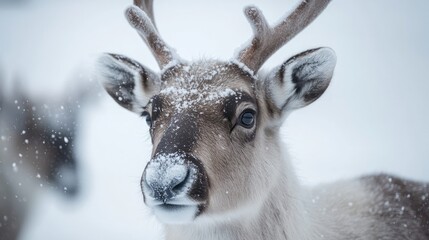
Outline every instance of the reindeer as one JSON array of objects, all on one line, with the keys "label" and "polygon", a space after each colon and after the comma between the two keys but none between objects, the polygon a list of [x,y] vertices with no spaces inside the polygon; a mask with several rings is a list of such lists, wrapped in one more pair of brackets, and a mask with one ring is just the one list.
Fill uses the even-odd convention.
[{"label": "reindeer", "polygon": [[270,71],[260,71],[261,66],[275,52],[314,20],[329,4],[330,0],[306,0],[299,3],[295,9],[275,26],[270,26],[259,9],[253,6],[246,7],[244,12],[253,29],[254,34],[249,43],[239,50],[231,61],[203,60],[188,62],[178,57],[174,50],[166,44],[159,34],[154,21],[152,0],[136,0],[125,12],[126,17],[154,54],[161,71],[157,73],[134,60],[118,54],[104,54],[100,60],[102,82],[108,94],[121,106],[144,117],[149,128],[153,147],[151,158],[144,170],[141,180],[144,201],[158,219],[165,224],[165,236],[167,240],[270,239],[429,239],[429,185],[380,174],[309,188],[301,187],[279,136],[279,128],[293,110],[309,105],[321,96],[327,88],[333,75],[336,59],[334,51],[326,47],[307,50],[292,57]]},{"label": "reindeer", "polygon": [[37,98],[23,91],[22,87],[15,86],[14,91],[7,96],[0,96],[0,223],[0,239],[5,240],[17,239],[22,229],[31,206],[41,189],[52,188],[61,192],[66,196],[73,197],[78,193],[79,188],[78,165],[74,148],[77,129],[76,123],[82,98],[89,91],[82,89],[77,92],[71,91],[67,95],[57,101]]}]

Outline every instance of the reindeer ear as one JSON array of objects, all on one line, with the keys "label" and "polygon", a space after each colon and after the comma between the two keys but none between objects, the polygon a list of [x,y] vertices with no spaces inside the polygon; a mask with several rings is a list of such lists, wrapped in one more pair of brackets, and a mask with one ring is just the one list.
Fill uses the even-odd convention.
[{"label": "reindeer ear", "polygon": [[292,57],[283,64],[272,71],[269,75],[266,83],[269,97],[278,109],[283,112],[303,107],[317,100],[324,92],[327,88],[332,77],[336,62],[336,57],[334,51],[329,48],[319,48],[303,52]]},{"label": "reindeer ear", "polygon": [[102,56],[99,61],[99,66],[102,76],[102,83],[105,89],[112,98],[121,106],[129,110],[137,113],[141,113],[141,109],[146,106],[152,96],[159,92],[161,82],[159,76],[146,67],[135,61],[127,57],[120,55],[107,53]]}]

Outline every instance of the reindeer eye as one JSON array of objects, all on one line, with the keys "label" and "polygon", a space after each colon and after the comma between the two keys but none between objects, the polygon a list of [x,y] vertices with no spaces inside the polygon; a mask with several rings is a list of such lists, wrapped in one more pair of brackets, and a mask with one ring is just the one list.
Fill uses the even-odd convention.
[{"label": "reindeer eye", "polygon": [[143,117],[145,117],[146,122],[149,127],[151,127],[152,123],[152,119],[149,113],[145,111],[146,112],[144,112],[140,115]]},{"label": "reindeer eye", "polygon": [[152,120],[149,114],[148,116],[147,114],[146,118],[146,122],[149,127],[151,127],[152,123]]},{"label": "reindeer eye", "polygon": [[247,109],[243,111],[240,116],[240,125],[246,128],[252,128],[254,124],[255,120],[255,111],[250,109]]}]

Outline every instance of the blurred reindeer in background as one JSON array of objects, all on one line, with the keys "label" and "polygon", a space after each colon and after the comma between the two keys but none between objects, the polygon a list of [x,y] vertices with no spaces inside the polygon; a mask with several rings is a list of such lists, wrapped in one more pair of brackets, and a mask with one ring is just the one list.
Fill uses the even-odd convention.
[{"label": "blurred reindeer in background", "polygon": [[[77,124],[81,105],[91,91],[88,84],[80,89],[69,91],[59,99],[41,99],[29,95],[18,85],[13,87],[12,93],[7,95],[0,91],[0,215],[0,240],[16,239],[19,235],[31,204],[41,189],[47,188],[57,190],[69,197],[75,196],[79,189],[78,167],[75,148],[76,136],[78,129]],[[0,89],[4,89],[4,85]]]}]

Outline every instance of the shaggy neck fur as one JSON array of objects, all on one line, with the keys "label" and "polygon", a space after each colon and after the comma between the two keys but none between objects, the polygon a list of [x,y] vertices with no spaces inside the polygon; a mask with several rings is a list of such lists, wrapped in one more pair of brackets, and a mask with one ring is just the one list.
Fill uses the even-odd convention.
[{"label": "shaggy neck fur", "polygon": [[230,218],[226,217],[221,220],[217,219],[212,221],[204,219],[204,223],[199,222],[197,218],[195,223],[188,225],[170,225],[166,226],[166,240],[221,240],[229,240],[244,239],[261,240],[270,239],[274,240],[281,239],[317,239],[324,236],[329,236],[326,232],[330,232],[326,225],[322,228],[319,224],[321,222],[315,215],[318,215],[311,210],[311,200],[310,193],[305,189],[300,187],[296,176],[286,156],[283,160],[283,172],[266,197],[258,209],[253,208],[249,211],[243,211],[243,214]]}]

